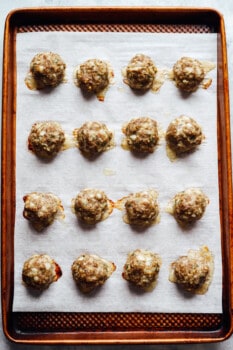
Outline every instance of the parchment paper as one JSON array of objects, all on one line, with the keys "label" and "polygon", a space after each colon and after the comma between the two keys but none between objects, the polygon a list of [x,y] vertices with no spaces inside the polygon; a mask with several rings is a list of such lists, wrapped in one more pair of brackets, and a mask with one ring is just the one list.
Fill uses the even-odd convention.
[{"label": "parchment paper", "polygon": [[[217,38],[215,34],[165,34],[131,33],[96,33],[41,32],[17,34],[17,122],[16,199],[14,301],[14,311],[130,312],[185,312],[218,313],[222,311],[222,276],[219,210],[216,125],[216,68],[207,75],[214,80],[208,90],[200,89],[189,96],[181,94],[171,81],[167,80],[157,94],[149,91],[144,94],[134,93],[122,80],[121,70],[136,53],[148,54],[154,61],[158,68],[170,68],[182,55],[217,63]],[[155,152],[145,157],[136,157],[121,148],[122,133],[121,128],[124,123],[135,117],[148,116],[157,120],[161,129],[165,131],[170,121],[182,114],[192,116],[202,127],[206,138],[202,145],[193,154],[171,163],[166,154],[165,143],[162,139]],[[133,229],[122,221],[123,213],[115,209],[109,218],[90,229],[80,225],[71,210],[71,201],[79,191],[87,187],[102,188],[111,200],[115,201],[132,192],[152,188],[158,190],[161,215],[161,222],[143,231]],[[66,133],[71,134],[73,130],[88,120],[105,122],[108,127],[114,131],[116,147],[93,161],[86,160],[75,147],[62,152],[51,162],[42,162],[27,150],[27,138],[34,121],[53,120],[60,122]],[[215,269],[212,283],[206,295],[191,295],[180,292],[174,283],[168,282],[169,264],[181,255],[185,255],[189,249],[196,249],[206,244],[213,253],[215,260]],[[148,249],[161,255],[162,264],[157,285],[152,293],[143,293],[131,288],[121,275],[128,252],[137,248]],[[73,281],[71,273],[71,266],[74,259],[84,252],[97,254],[114,262],[118,268],[103,287],[90,295],[82,295]],[[45,51],[58,52],[67,64],[66,75],[67,81],[51,91],[30,91],[23,82],[34,54]],[[41,233],[35,232],[23,217],[23,196],[32,191],[51,191],[61,198],[65,211],[65,220],[58,221]],[[88,98],[74,85],[72,76],[75,66],[90,58],[99,58],[110,62],[115,72],[115,83],[108,90],[104,102],[100,102],[95,96]],[[210,202],[203,218],[190,230],[182,230],[171,215],[167,213],[165,209],[169,200],[178,192],[189,187],[199,187],[208,195]],[[47,290],[42,293],[33,293],[22,284],[21,277],[23,262],[35,253],[47,253],[59,263],[64,275]]]}]

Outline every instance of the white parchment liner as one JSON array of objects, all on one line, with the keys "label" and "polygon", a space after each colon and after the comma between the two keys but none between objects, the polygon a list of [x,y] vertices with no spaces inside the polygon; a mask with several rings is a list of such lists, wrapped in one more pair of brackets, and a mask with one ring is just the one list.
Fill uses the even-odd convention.
[{"label": "white parchment liner", "polygon": [[[207,75],[214,80],[207,90],[201,89],[188,96],[183,95],[168,79],[157,94],[149,91],[144,94],[135,94],[122,80],[121,70],[136,53],[148,54],[154,61],[158,68],[171,68],[177,59],[185,55],[206,61],[217,62],[217,38],[215,34],[159,34],[137,33],[90,33],[42,32],[17,34],[17,122],[16,195],[14,311],[28,311],[125,312],[135,311],[144,312],[185,312],[218,313],[222,311],[222,277],[217,160],[216,101],[216,68]],[[123,136],[121,130],[122,125],[134,117],[149,116],[157,120],[161,128],[165,131],[170,121],[182,114],[192,116],[203,128],[206,139],[195,153],[171,163],[166,154],[165,141],[161,140],[156,152],[145,157],[135,157],[128,151],[123,150],[120,145]],[[80,225],[71,210],[71,200],[84,187],[102,188],[113,202],[132,192],[150,188],[156,189],[159,193],[159,202],[161,213],[161,222],[142,232],[134,230],[122,221],[122,212],[115,209],[109,218],[89,230]],[[88,120],[105,122],[108,127],[114,131],[117,146],[94,161],[87,161],[76,148],[72,148],[62,152],[51,162],[42,162],[27,150],[27,138],[34,121],[53,120],[60,122],[66,133],[71,134],[73,129],[78,127]],[[169,264],[189,249],[196,249],[206,244],[213,253],[215,260],[215,270],[212,283],[207,294],[191,296],[180,292],[174,284],[168,281]],[[134,290],[121,278],[122,269],[128,252],[137,248],[149,249],[160,254],[163,261],[156,289],[150,293],[142,293]],[[31,60],[35,54],[44,51],[53,51],[59,53],[67,64],[66,75],[67,82],[49,92],[41,91],[30,91],[23,82]],[[117,265],[117,269],[104,286],[95,293],[87,296],[80,293],[72,279],[71,266],[73,260],[84,252],[94,253],[112,261]],[[23,217],[23,196],[30,191],[49,191],[58,195],[62,201],[66,216],[63,221],[57,221],[42,233],[35,232]],[[110,62],[115,72],[115,83],[108,90],[104,102],[99,102],[95,95],[87,99],[74,84],[72,76],[75,66],[90,58],[99,58]],[[178,226],[173,217],[165,211],[168,201],[179,191],[191,186],[200,188],[210,197],[210,203],[203,218],[192,229],[184,231]],[[24,261],[35,253],[47,253],[59,263],[64,275],[47,290],[42,293],[33,293],[22,284],[21,274]]]}]

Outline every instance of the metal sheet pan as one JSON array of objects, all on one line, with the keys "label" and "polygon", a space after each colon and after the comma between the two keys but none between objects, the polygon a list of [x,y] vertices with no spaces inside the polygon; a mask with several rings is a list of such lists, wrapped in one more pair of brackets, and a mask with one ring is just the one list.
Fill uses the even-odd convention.
[{"label": "metal sheet pan", "polygon": [[[123,343],[132,344],[141,343],[145,344],[209,342],[225,340],[232,332],[231,266],[232,262],[232,195],[231,172],[230,129],[227,60],[225,34],[223,17],[213,9],[171,8],[144,7],[140,8],[68,8],[61,8],[40,8],[15,10],[9,14],[6,20],[4,43],[3,86],[2,154],[2,294],[3,328],[6,336],[15,342],[27,344],[31,343],[46,344],[110,344]],[[16,313],[12,311],[12,306],[14,286],[14,238],[15,208],[16,116],[16,33],[39,31],[108,31],[176,33],[218,33],[217,95],[218,123],[217,127],[218,145],[220,208],[223,266],[223,312],[219,314],[178,314],[142,313],[64,313],[28,312]]]}]

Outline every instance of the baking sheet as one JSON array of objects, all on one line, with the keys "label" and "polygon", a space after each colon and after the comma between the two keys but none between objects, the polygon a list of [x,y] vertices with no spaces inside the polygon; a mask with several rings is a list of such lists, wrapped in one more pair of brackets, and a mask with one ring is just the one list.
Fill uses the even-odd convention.
[{"label": "baking sheet", "polygon": [[[158,93],[135,94],[122,81],[121,70],[136,53],[142,52],[152,57],[159,68],[172,67],[176,60],[185,55],[216,63],[217,47],[216,34],[171,34],[127,33],[26,33],[17,35],[17,122],[16,199],[15,252],[15,268],[14,311],[128,312],[132,311],[147,312],[197,312],[222,313],[222,283],[221,242],[219,216],[216,111],[216,69],[207,74],[214,79],[208,90],[200,89],[188,97],[181,94],[171,81],[167,80]],[[149,116],[157,120],[161,128],[165,130],[172,119],[182,114],[193,116],[202,126],[206,139],[195,153],[172,163],[166,155],[165,144],[163,139],[154,153],[146,157],[136,157],[121,148],[120,144],[123,136],[121,126],[135,116]],[[79,224],[71,209],[71,200],[83,187],[95,187],[104,189],[109,198],[115,201],[129,193],[149,188],[155,188],[159,193],[159,201],[161,212],[161,220],[159,224],[151,227],[144,231],[136,231],[122,221],[122,212],[115,210],[109,218],[91,229],[87,229]],[[106,123],[114,132],[117,146],[94,161],[88,161],[74,147],[61,153],[50,163],[39,160],[27,150],[27,138],[33,123],[42,120],[55,120],[60,122],[66,132],[71,134],[73,129],[80,126],[87,120],[98,120]],[[193,296],[180,293],[176,286],[168,281],[168,265],[180,255],[184,255],[188,249],[195,249],[204,244],[208,245],[215,258],[215,270],[212,283],[207,295]],[[120,275],[128,252],[137,248],[150,249],[160,254],[163,262],[156,288],[152,293],[142,293],[130,288]],[[73,260],[84,252],[95,253],[115,262],[117,269],[112,276],[100,290],[88,296],[82,295],[73,282],[70,268]],[[67,64],[66,77],[68,81],[50,92],[28,90],[24,82],[31,58],[38,52],[51,50],[59,53]],[[23,206],[22,196],[31,191],[51,191],[61,198],[65,211],[65,220],[57,221],[43,233],[34,232],[22,216]],[[99,102],[96,97],[86,98],[74,84],[72,76],[75,66],[89,58],[100,58],[110,62],[115,72],[115,83],[108,90],[104,102]],[[165,210],[169,199],[179,191],[191,186],[201,188],[210,197],[210,203],[203,218],[192,230],[186,231],[180,229],[173,218]],[[23,263],[31,254],[47,252],[60,264],[64,275],[47,290],[42,293],[32,293],[21,283],[21,274]]]}]

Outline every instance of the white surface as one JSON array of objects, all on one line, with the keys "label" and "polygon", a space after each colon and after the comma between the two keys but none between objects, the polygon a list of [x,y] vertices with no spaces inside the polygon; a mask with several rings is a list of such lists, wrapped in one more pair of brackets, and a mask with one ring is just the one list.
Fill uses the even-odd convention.
[{"label": "white surface", "polygon": [[[212,62],[216,66],[217,54],[217,38],[215,34],[200,34],[102,33],[29,33],[17,35],[17,123],[16,196],[15,273],[14,311],[133,312],[177,312],[222,313],[222,295],[221,291],[222,277],[218,190],[218,176],[216,120],[216,68],[205,76],[212,79],[212,83],[208,89],[199,88],[196,93],[184,98],[171,80],[167,80],[157,93],[149,91],[142,95],[133,94],[130,88],[123,83],[121,70],[136,53],[141,52],[155,59],[158,69],[169,68],[182,56],[187,54],[200,60]],[[166,153],[164,138],[162,136],[156,151],[146,157],[137,157],[121,148],[122,135],[121,126],[132,118],[148,115],[156,120],[164,132],[171,121],[181,114],[190,115],[202,126],[206,138],[197,151],[186,157],[171,162]],[[116,146],[93,161],[86,160],[76,148],[66,150],[49,163],[41,161],[26,149],[26,141],[33,123],[48,119],[59,121],[66,131],[79,127],[86,121],[97,120],[105,123],[114,133]],[[71,211],[71,199],[81,190],[88,187],[101,189],[115,202],[131,193],[153,188],[158,192],[160,209],[160,222],[139,233],[123,222],[122,212],[115,209],[108,219],[100,223],[87,232],[87,228],[78,224],[75,216]],[[190,249],[197,249],[203,245],[207,245],[213,254],[215,262],[213,280],[208,292],[204,295],[197,295],[191,299],[177,289],[175,284],[168,282],[169,264]],[[160,254],[163,262],[156,288],[152,293],[135,293],[122,278],[121,274],[128,252],[137,248],[148,249]],[[40,91],[29,91],[24,82],[30,60],[36,53],[50,50],[58,52],[67,64],[66,83],[62,84],[50,93],[45,94]],[[78,292],[70,271],[71,264],[83,251],[102,256],[116,264],[117,269],[99,292],[90,297]],[[35,232],[22,216],[23,208],[23,196],[32,191],[53,192],[61,198],[65,211],[65,218],[61,223],[57,221],[42,233]],[[87,100],[73,82],[73,71],[75,66],[92,57],[100,58],[111,63],[114,70],[114,84],[109,87],[104,102],[99,102],[95,95]],[[64,275],[45,292],[36,297],[28,292],[21,280],[22,267],[25,259],[35,253],[49,253],[61,266]],[[195,226],[188,230],[182,230],[171,215],[166,212],[167,203],[176,193],[190,187],[200,187],[210,199],[205,215]],[[106,168],[112,169],[114,173],[111,177],[103,174]],[[167,99],[172,100],[169,104],[163,103]],[[174,238],[177,249],[174,253]],[[68,165],[64,169],[64,162]]]},{"label": "white surface", "polygon": [[[207,1],[192,0],[188,1],[142,1],[144,2],[136,1],[128,1],[127,4],[133,6],[137,5],[172,6],[195,6],[204,7],[202,6],[214,7],[220,10],[224,15],[227,32],[228,53],[229,61],[229,76],[231,77],[232,70],[231,63],[231,54],[233,51],[233,31],[231,19],[233,12],[233,5],[232,1]],[[6,15],[9,11],[11,9],[19,7],[34,6],[49,6],[62,5],[71,6],[96,5],[103,6],[109,4],[104,1],[66,1],[65,3],[61,1],[48,1],[34,1],[33,3],[30,1],[12,1],[11,3],[7,2],[1,5],[0,23],[2,23],[1,28],[1,32],[3,32],[3,25]],[[185,349],[187,348],[192,350],[211,349],[232,349],[233,345],[233,336],[232,338],[223,343],[217,344],[180,345],[160,346],[134,346],[135,349],[174,349]],[[0,348],[3,349],[33,349],[33,346],[15,345],[9,343],[1,333]],[[88,349],[88,346],[78,347],[73,346],[69,347],[62,346],[58,349]],[[112,1],[110,5],[125,5],[125,1]],[[104,348],[112,349],[117,347],[116,346],[108,346]],[[55,348],[50,346],[45,346],[44,349],[50,349]],[[230,89],[233,84],[233,79],[230,79]],[[127,345],[121,347],[121,349],[128,349]],[[101,349],[101,346],[97,346],[96,349]]]}]

